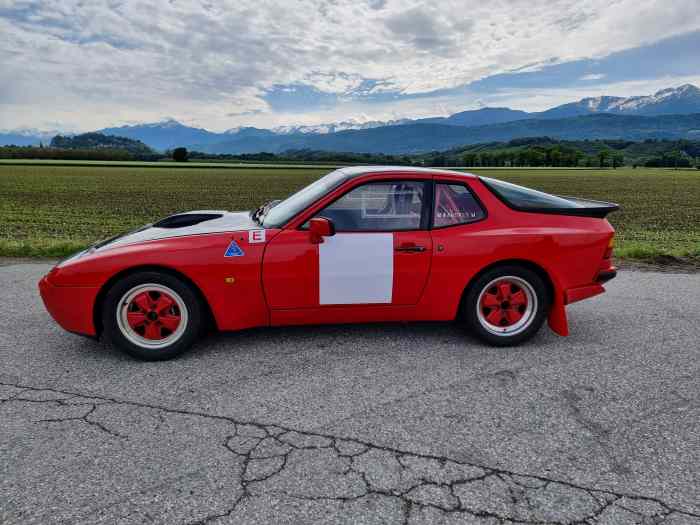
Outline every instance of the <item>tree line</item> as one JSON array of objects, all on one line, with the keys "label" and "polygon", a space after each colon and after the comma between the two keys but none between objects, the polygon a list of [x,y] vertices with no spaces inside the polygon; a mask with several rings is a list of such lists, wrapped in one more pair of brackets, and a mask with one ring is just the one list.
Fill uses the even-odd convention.
[{"label": "tree line", "polygon": [[636,167],[685,167],[700,166],[700,142],[683,140],[676,141],[652,139],[641,141],[611,140],[594,140],[562,141],[545,137],[529,137],[500,142],[467,146],[446,151],[437,151],[422,155],[423,162],[427,165],[451,167],[455,166],[476,167],[581,167],[616,168],[624,165]]},{"label": "tree line", "polygon": [[497,151],[471,152],[460,155],[451,155],[443,153],[437,153],[429,158],[428,162],[433,166],[495,167],[611,167],[616,168],[625,165],[624,153],[608,150],[602,150],[594,155],[587,155],[579,150],[560,146],[542,147],[537,146],[513,151]]},{"label": "tree line", "polygon": [[213,154],[191,151],[181,147],[161,153],[151,150],[141,142],[96,134],[87,134],[71,138],[57,136],[51,143],[52,147],[12,146],[0,147],[0,158],[74,160],[126,161],[131,160],[147,161],[172,160],[184,162],[190,159],[203,161],[329,164],[384,164],[447,167],[581,167],[617,168],[624,165],[633,166],[683,168],[700,166],[700,141],[676,141],[649,139],[644,141],[602,140],[560,141],[546,137],[521,138],[505,142],[472,145],[445,151],[401,155],[322,151],[303,149],[275,153],[267,152],[235,154]]},{"label": "tree line", "polygon": [[87,160],[110,161],[151,160],[159,160],[156,158],[149,158],[147,159],[137,158],[127,150],[119,149],[102,148],[96,149],[69,149],[46,147],[18,146],[11,145],[0,147],[0,158],[5,159],[32,159],[55,160]]}]

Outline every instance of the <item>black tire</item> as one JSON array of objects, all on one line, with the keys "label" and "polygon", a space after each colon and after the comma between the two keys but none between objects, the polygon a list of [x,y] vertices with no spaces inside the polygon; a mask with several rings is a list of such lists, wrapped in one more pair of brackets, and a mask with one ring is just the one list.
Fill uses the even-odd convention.
[{"label": "black tire", "polygon": [[[523,266],[505,265],[492,268],[481,275],[470,285],[462,305],[462,317],[468,329],[480,339],[493,346],[513,346],[529,340],[539,331],[549,311],[550,298],[546,284],[537,273]],[[509,286],[507,294],[499,294],[502,285]],[[483,306],[491,301],[498,301],[493,307]],[[513,299],[512,305],[507,299]],[[490,320],[498,320],[492,324]],[[523,304],[522,297],[526,299]]]},{"label": "black tire", "polygon": [[[115,283],[106,294],[102,307],[103,336],[107,342],[114,345],[133,357],[143,360],[154,361],[171,359],[181,354],[190,348],[202,331],[203,321],[203,308],[197,294],[188,283],[170,274],[156,271],[145,271],[129,275]],[[165,295],[164,305],[168,300],[173,304],[161,314],[157,310],[158,300]],[[136,303],[143,302],[143,298],[134,300],[134,293],[136,297],[145,295],[150,302],[151,310],[140,308]],[[131,325],[132,315],[143,316],[143,323],[135,327]],[[157,334],[160,338],[147,339],[146,327],[156,330],[149,335]],[[140,324],[140,316],[136,322]]]}]

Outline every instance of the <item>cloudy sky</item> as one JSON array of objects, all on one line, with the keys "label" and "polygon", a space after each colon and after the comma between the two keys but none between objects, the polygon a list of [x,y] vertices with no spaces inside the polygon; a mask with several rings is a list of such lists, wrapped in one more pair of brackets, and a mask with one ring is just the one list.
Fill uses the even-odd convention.
[{"label": "cloudy sky", "polygon": [[700,85],[700,0],[161,0],[155,1],[127,0],[0,0],[0,129],[30,128],[81,131],[112,125],[156,121],[168,118],[217,131],[243,125],[266,127],[288,124],[312,124],[350,119],[371,120],[440,115],[489,105],[538,110],[585,96],[650,94],[658,89],[690,82]]}]

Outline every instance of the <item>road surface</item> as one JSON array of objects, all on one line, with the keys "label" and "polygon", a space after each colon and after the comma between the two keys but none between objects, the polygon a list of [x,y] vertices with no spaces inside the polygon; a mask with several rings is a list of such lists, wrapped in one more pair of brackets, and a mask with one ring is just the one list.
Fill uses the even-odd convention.
[{"label": "road surface", "polygon": [[569,307],[572,336],[562,339],[545,328],[532,342],[519,348],[495,349],[480,344],[452,324],[395,324],[264,329],[211,336],[179,360],[160,363],[137,362],[102,344],[64,332],[51,321],[38,296],[35,283],[50,267],[44,263],[0,266],[0,465],[0,523],[503,523],[700,524],[700,338],[700,275],[624,271],[608,285],[608,294]]}]

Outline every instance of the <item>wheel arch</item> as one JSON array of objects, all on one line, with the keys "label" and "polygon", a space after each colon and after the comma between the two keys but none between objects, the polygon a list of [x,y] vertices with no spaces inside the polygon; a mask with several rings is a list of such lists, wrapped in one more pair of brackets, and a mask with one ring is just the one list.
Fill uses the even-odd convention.
[{"label": "wheel arch", "polygon": [[482,268],[472,276],[466,285],[462,293],[458,306],[456,317],[461,316],[464,309],[464,303],[468,294],[480,276],[493,269],[502,266],[522,266],[532,271],[541,277],[547,289],[550,308],[555,298],[555,287],[554,282],[547,270],[540,265],[530,260],[514,258],[496,261]]},{"label": "wheel arch", "polygon": [[216,330],[216,320],[209,304],[206,298],[197,284],[185,274],[170,267],[158,265],[141,265],[127,268],[118,272],[109,278],[101,287],[95,299],[93,307],[93,321],[97,337],[99,337],[103,331],[102,318],[102,311],[105,297],[114,284],[120,280],[130,275],[142,272],[153,271],[167,274],[182,280],[191,287],[200,301],[207,321]]}]

